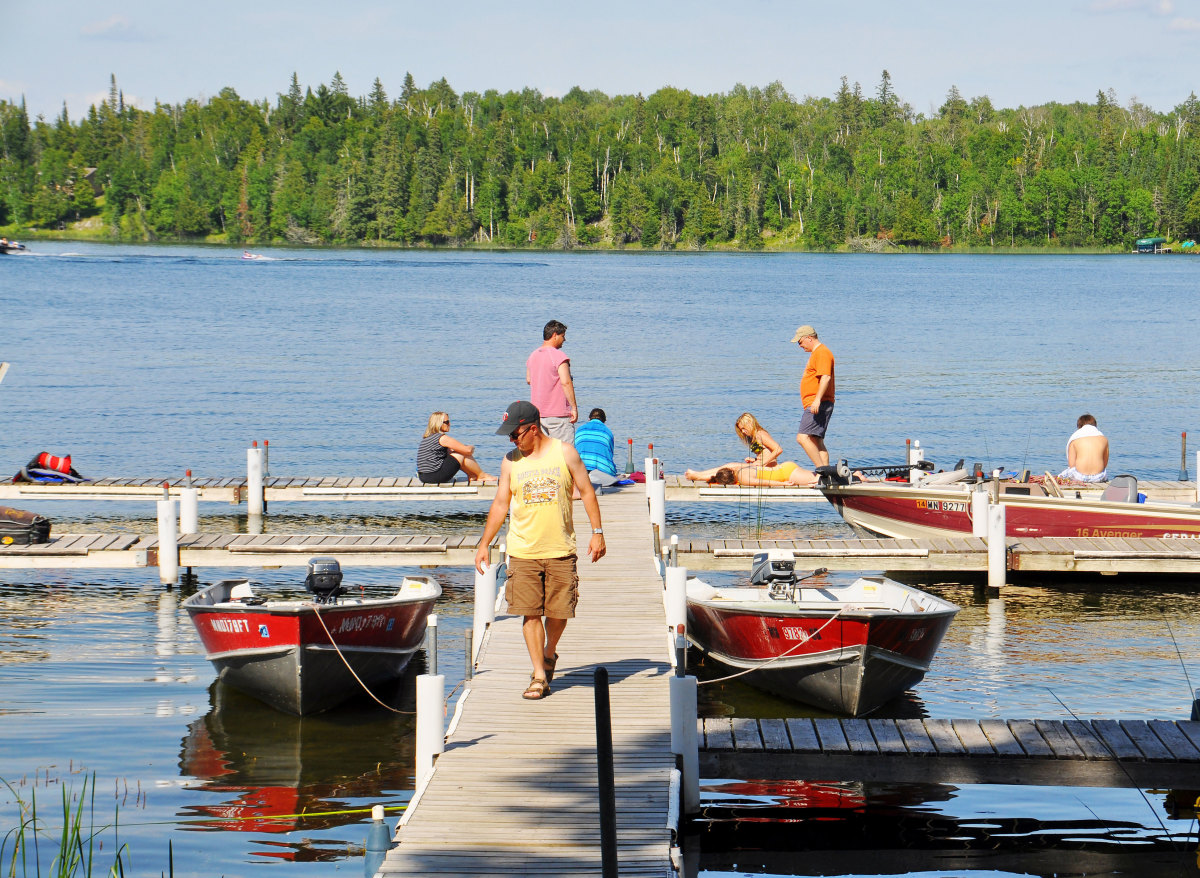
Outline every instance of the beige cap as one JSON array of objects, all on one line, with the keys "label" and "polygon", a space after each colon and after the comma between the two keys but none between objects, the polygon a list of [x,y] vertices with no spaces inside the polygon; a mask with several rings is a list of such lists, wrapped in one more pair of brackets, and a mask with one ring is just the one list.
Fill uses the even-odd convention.
[{"label": "beige cap", "polygon": [[791,341],[793,343],[799,342],[803,338],[807,336],[817,337],[817,332],[813,326],[806,324],[798,327]]}]

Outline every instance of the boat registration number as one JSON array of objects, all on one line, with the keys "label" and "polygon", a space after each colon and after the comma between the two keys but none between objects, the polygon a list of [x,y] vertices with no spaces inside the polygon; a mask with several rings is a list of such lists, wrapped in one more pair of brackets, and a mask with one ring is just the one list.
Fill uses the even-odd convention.
[{"label": "boat registration number", "polygon": [[813,632],[807,629],[799,627],[782,626],[781,630],[784,639],[798,641],[802,643],[807,641],[813,637]]},{"label": "boat registration number", "polygon": [[965,512],[967,508],[967,503],[959,501],[915,500],[916,507],[920,509],[926,509],[932,511],[957,512]]}]

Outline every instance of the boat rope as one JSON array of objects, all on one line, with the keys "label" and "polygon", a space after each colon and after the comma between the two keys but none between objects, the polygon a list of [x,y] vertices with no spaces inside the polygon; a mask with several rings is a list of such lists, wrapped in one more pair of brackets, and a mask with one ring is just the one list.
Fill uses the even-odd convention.
[{"label": "boat rope", "polygon": [[325,623],[319,607],[314,604],[314,612],[335,651],[347,669],[368,695],[381,706],[394,713],[408,715],[415,715],[416,711],[410,711],[392,707],[378,698],[357,674],[346,659]]},{"label": "boat rope", "polygon": [[727,676],[717,678],[698,681],[697,686],[701,686],[729,681],[753,672],[758,671],[784,658],[816,637],[845,611],[854,607],[842,606],[828,620],[806,638],[784,652],[762,663]]}]

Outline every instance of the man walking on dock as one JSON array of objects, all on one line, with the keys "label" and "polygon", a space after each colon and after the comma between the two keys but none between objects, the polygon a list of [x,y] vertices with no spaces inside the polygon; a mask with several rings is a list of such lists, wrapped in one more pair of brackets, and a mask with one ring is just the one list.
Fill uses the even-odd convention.
[{"label": "man walking on dock", "polygon": [[573,524],[573,491],[578,489],[593,532],[587,549],[593,563],[606,554],[599,505],[582,460],[572,445],[544,434],[538,409],[527,401],[512,402],[496,434],[507,435],[516,446],[502,461],[499,483],[475,557],[475,568],[482,574],[488,560],[489,547],[511,509],[512,517],[507,536],[509,558],[506,597],[510,614],[524,616],[523,633],[532,664],[531,680],[522,697],[533,701],[548,695],[558,657],[557,646],[569,619],[574,617],[578,596],[576,541]]},{"label": "man walking on dock", "polygon": [[830,461],[824,439],[833,410],[835,393],[834,358],[829,348],[821,343],[813,326],[806,324],[798,327],[791,341],[798,344],[810,355],[800,385],[800,393],[805,411],[799,426],[797,441],[805,451],[816,466],[827,466]]},{"label": "man walking on dock", "polygon": [[568,444],[572,444],[574,437],[574,425],[578,420],[578,412],[568,356],[561,349],[565,341],[566,325],[556,320],[551,320],[544,327],[544,343],[527,357],[526,380],[530,386],[531,400],[541,414],[545,433]]}]

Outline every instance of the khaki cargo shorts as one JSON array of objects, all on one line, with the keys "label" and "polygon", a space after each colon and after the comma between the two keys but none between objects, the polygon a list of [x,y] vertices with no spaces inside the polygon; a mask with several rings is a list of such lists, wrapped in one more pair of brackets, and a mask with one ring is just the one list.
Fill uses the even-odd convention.
[{"label": "khaki cargo shorts", "polygon": [[534,559],[510,558],[508,562],[505,595],[509,614],[524,616],[541,616],[560,619],[574,618],[578,597],[577,555],[573,554],[561,558]]}]

